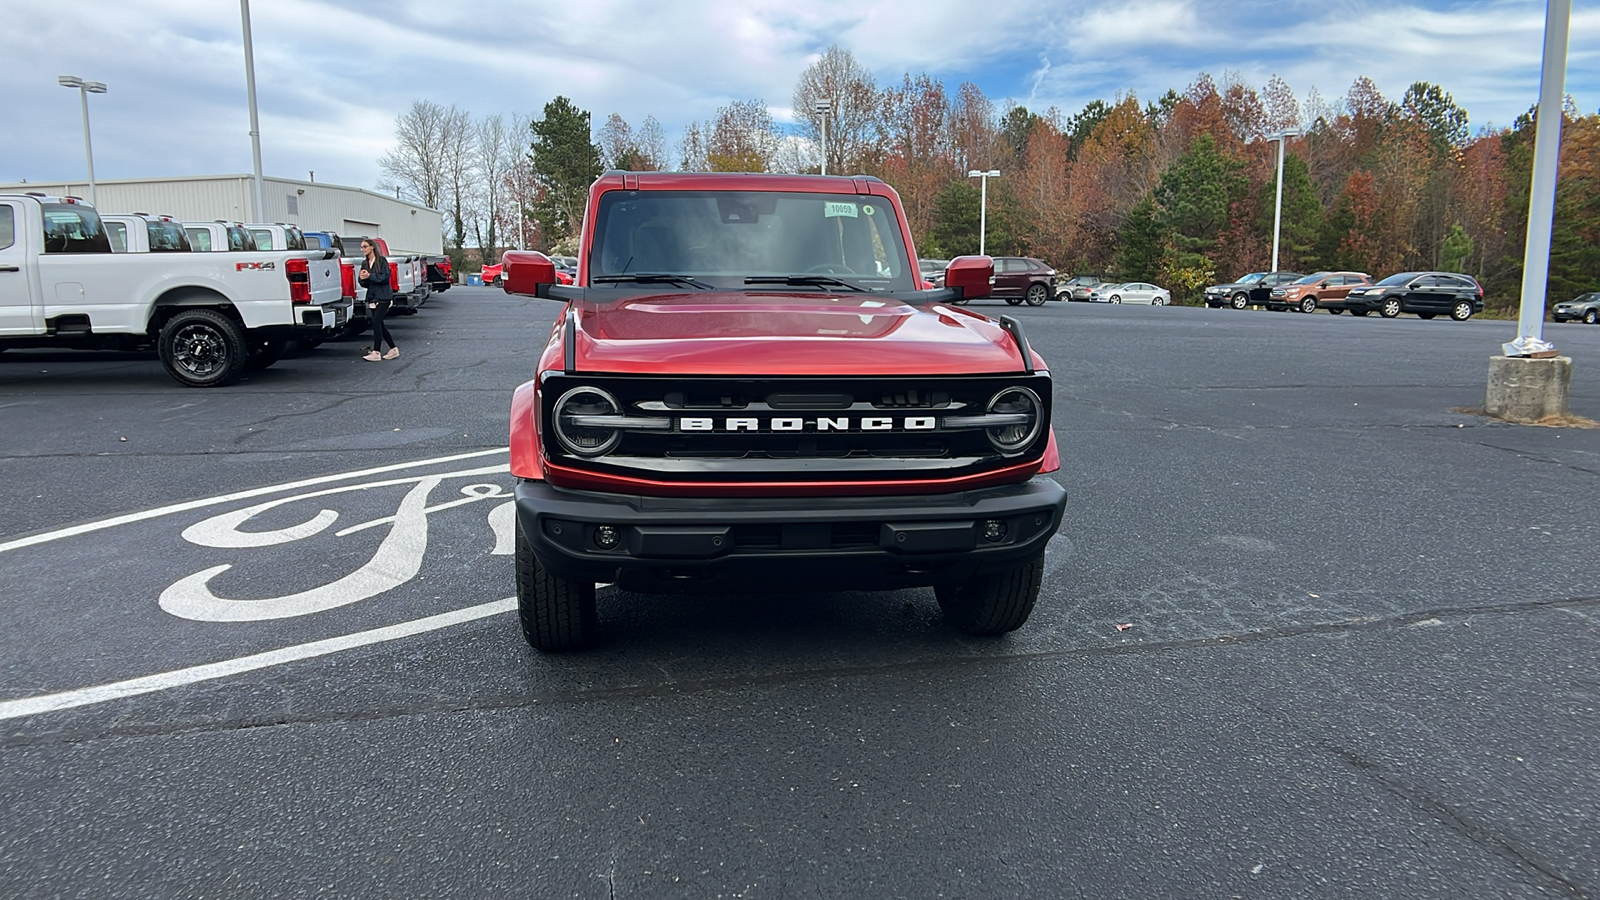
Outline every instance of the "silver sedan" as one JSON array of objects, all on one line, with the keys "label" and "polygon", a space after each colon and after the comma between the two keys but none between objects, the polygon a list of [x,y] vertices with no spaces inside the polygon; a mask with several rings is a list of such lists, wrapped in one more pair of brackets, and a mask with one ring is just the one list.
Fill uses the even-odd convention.
[{"label": "silver sedan", "polygon": [[1172,301],[1169,291],[1148,283],[1130,282],[1117,284],[1103,284],[1094,288],[1089,298],[1093,302],[1104,302],[1118,304],[1134,304],[1160,306],[1170,305]]}]

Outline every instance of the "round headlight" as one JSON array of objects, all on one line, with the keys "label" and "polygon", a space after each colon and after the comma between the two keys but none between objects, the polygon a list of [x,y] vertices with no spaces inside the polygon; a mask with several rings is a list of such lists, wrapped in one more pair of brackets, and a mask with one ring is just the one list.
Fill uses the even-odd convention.
[{"label": "round headlight", "polygon": [[1023,452],[1034,442],[1044,424],[1043,406],[1036,394],[1026,387],[1012,387],[999,391],[989,402],[987,411],[990,415],[1007,417],[1008,421],[985,429],[992,444],[1001,454],[1014,455]]},{"label": "round headlight", "polygon": [[581,386],[570,389],[561,396],[554,406],[554,432],[561,446],[573,454],[586,457],[603,455],[613,449],[620,440],[621,432],[585,421],[591,417],[620,415],[621,407],[615,397],[600,388]]}]

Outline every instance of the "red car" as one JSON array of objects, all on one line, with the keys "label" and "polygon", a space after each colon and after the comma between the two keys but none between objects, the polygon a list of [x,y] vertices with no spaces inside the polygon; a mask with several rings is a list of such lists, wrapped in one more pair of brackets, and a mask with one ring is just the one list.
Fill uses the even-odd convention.
[{"label": "red car", "polygon": [[503,284],[507,292],[567,301],[536,366],[511,400],[511,470],[516,479],[516,573],[522,628],[529,643],[543,651],[583,647],[596,638],[596,582],[642,591],[820,589],[868,590],[931,586],[947,618],[958,629],[983,636],[1011,631],[1026,622],[1041,588],[1044,547],[1061,523],[1067,494],[1047,473],[1058,470],[1050,374],[1014,319],[996,321],[954,304],[988,294],[993,270],[989,257],[958,257],[946,269],[946,288],[923,290],[913,245],[897,193],[874,177],[609,172],[591,186],[576,286],[557,285],[552,260],[537,252],[507,251]]}]

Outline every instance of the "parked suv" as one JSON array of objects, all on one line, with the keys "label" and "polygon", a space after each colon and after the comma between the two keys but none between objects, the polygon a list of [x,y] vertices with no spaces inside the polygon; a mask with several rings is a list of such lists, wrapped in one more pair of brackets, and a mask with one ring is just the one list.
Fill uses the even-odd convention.
[{"label": "parked suv", "polygon": [[994,271],[988,256],[952,259],[943,289],[923,290],[898,195],[878,178],[714,173],[609,172],[590,187],[577,285],[558,285],[553,260],[538,252],[506,251],[502,276],[507,292],[566,302],[511,402],[510,467],[515,484],[515,565],[520,622],[529,644],[545,651],[575,649],[595,639],[597,582],[656,592],[814,588],[857,591],[930,586],[949,624],[974,635],[1002,635],[1027,621],[1040,590],[1045,546],[1060,525],[1066,501],[1051,424],[1052,378],[1013,317],[995,320],[949,303],[988,296]]},{"label": "parked suv", "polygon": [[1581,294],[1570,301],[1556,304],[1551,314],[1556,322],[1575,321],[1580,320],[1586,324],[1600,324],[1600,291]]},{"label": "parked suv", "polygon": [[1346,299],[1346,308],[1359,315],[1363,311],[1376,311],[1385,318],[1393,318],[1403,313],[1412,313],[1423,319],[1431,319],[1440,314],[1447,314],[1457,321],[1464,321],[1483,310],[1483,290],[1473,278],[1464,274],[1440,272],[1402,272],[1388,277],[1369,287],[1358,287],[1350,291]]},{"label": "parked suv", "polygon": [[1272,289],[1269,295],[1269,303],[1304,313],[1313,313],[1319,307],[1328,309],[1330,313],[1337,314],[1347,308],[1343,300],[1353,288],[1360,286],[1370,286],[1373,282],[1368,274],[1355,272],[1318,272],[1286,285]]},{"label": "parked suv", "polygon": [[1101,276],[1093,275],[1077,275],[1056,286],[1056,294],[1059,299],[1070,301],[1085,302],[1089,300],[1090,292],[1096,287],[1107,282]]},{"label": "parked suv", "polygon": [[1009,305],[1018,305],[1024,302],[1031,306],[1042,306],[1055,296],[1053,284],[1056,271],[1038,259],[1023,257],[994,257],[995,278],[992,296],[1005,299]]},{"label": "parked suv", "polygon": [[[1205,304],[1211,308],[1219,308],[1224,305],[1229,305],[1240,310],[1252,305],[1273,307],[1270,296],[1273,288],[1289,284],[1303,277],[1299,272],[1252,272],[1232,283],[1215,285],[1206,288],[1204,292]],[[1282,310],[1286,305],[1280,302],[1275,307]]]}]

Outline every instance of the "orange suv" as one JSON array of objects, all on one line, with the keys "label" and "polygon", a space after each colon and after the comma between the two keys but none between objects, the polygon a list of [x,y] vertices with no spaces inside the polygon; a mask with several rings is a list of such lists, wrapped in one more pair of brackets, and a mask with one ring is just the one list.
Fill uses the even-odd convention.
[{"label": "orange suv", "polygon": [[1336,315],[1346,309],[1345,298],[1352,289],[1373,284],[1369,274],[1354,272],[1329,272],[1325,271],[1306,276],[1289,284],[1274,288],[1270,295],[1270,303],[1275,306],[1281,304],[1293,310],[1305,313],[1312,313],[1321,307]]}]

